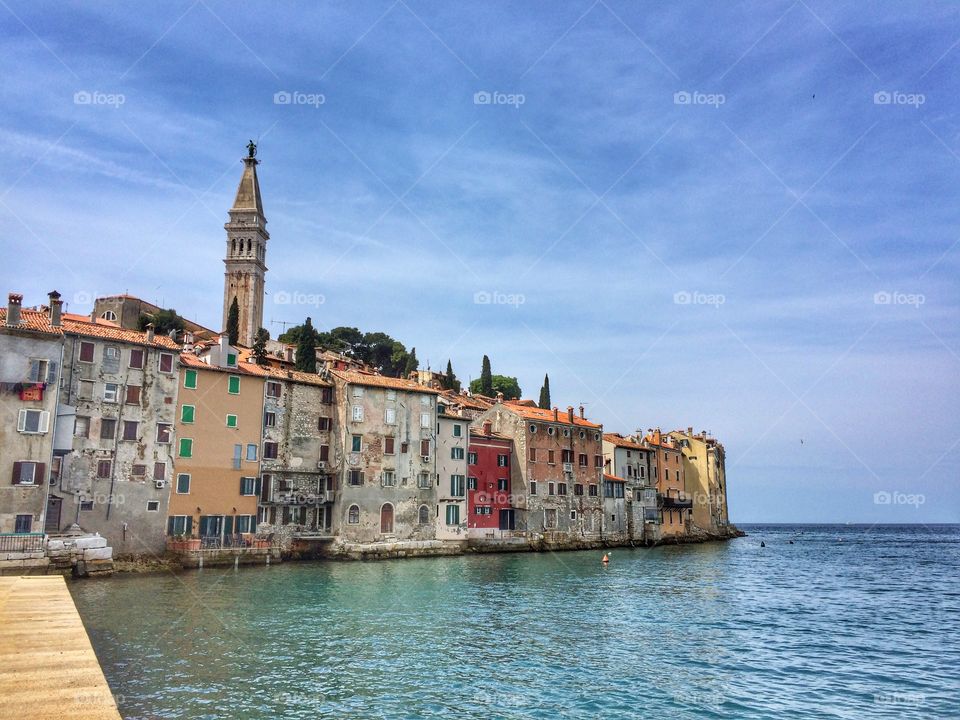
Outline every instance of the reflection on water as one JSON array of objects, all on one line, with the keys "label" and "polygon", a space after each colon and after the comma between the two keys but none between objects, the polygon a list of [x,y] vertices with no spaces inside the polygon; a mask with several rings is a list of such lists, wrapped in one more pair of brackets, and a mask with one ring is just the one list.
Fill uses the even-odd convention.
[{"label": "reflection on water", "polygon": [[365,563],[282,564],[266,568],[220,569],[75,583],[71,587],[106,674],[126,718],[271,718],[448,716],[531,718],[668,715],[673,718],[835,717],[947,717],[960,707],[960,571],[959,527],[777,527],[746,528],[752,535],[728,543],[640,550],[614,549],[609,567],[601,567],[599,552],[488,555]]}]

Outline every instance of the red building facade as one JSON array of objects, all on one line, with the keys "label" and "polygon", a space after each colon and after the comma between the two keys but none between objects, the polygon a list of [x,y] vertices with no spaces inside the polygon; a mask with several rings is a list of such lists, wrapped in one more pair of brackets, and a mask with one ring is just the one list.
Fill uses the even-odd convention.
[{"label": "red building facade", "polygon": [[490,421],[485,421],[481,429],[471,428],[468,450],[467,484],[468,502],[468,534],[480,537],[497,535],[499,531],[514,531],[516,522],[512,493],[512,473],[513,463],[512,440],[492,432]]}]

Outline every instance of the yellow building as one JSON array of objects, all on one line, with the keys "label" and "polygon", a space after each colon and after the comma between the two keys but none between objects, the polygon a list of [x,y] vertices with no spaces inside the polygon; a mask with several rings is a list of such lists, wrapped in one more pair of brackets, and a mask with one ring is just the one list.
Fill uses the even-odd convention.
[{"label": "yellow building", "polygon": [[681,430],[674,431],[668,434],[682,450],[685,488],[693,503],[693,522],[701,529],[711,531],[724,527],[728,524],[725,471],[725,458],[723,445],[703,431],[695,435],[692,427],[685,431]]}]

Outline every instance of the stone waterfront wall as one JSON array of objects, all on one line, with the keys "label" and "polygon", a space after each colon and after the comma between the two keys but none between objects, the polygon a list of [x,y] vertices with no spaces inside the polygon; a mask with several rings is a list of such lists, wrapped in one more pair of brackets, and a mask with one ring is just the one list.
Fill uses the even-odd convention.
[{"label": "stone waterfront wall", "polygon": [[17,575],[68,574],[78,577],[92,577],[107,576],[113,573],[113,549],[107,545],[106,537],[93,536],[55,537],[46,539],[43,548],[35,551],[0,553],[0,575]]}]

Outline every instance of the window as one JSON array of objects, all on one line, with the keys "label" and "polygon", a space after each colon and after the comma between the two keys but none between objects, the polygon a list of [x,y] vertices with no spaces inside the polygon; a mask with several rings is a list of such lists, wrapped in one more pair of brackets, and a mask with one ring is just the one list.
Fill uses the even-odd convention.
[{"label": "window", "polygon": [[147,512],[158,512],[160,504],[159,501],[148,501],[147,504],[147,509],[146,507]]},{"label": "window", "polygon": [[240,477],[240,496],[251,496],[255,494],[255,478],[251,477]]},{"label": "window", "polygon": [[113,403],[117,402],[118,397],[119,385],[116,383],[105,383],[103,391],[103,401]]},{"label": "window", "polygon": [[331,421],[330,417],[324,416],[320,416],[318,419],[318,430],[322,432],[330,430],[331,425]]},{"label": "window", "polygon": [[364,407],[361,405],[352,405],[352,422],[362,422],[364,419]]},{"label": "window", "polygon": [[562,462],[566,463],[568,462],[572,463],[574,458],[573,455],[573,451],[569,449],[563,449],[562,452]]},{"label": "window", "polygon": [[186,473],[180,473],[177,475],[176,494],[190,494],[191,475]]},{"label": "window", "polygon": [[332,388],[328,387],[321,388],[321,403],[326,404],[331,404],[333,401],[333,392]]},{"label": "window", "polygon": [[537,425],[533,424],[529,424],[529,432],[532,434],[537,432]]},{"label": "window", "polygon": [[419,507],[418,516],[418,524],[425,525],[429,523],[429,509],[427,505],[423,505]]},{"label": "window", "polygon": [[192,456],[193,440],[189,438],[181,438],[179,442],[178,456],[182,458],[191,458]]},{"label": "window", "polygon": [[29,514],[20,514],[16,515],[14,532],[19,534],[30,533],[32,530],[32,526],[33,516]]},{"label": "window", "polygon": [[154,471],[153,476],[155,480],[161,480],[161,481],[166,479],[166,463],[160,462],[154,462]]},{"label": "window", "polygon": [[174,367],[174,356],[169,353],[160,353],[158,361],[158,367],[160,372],[171,373]]},{"label": "window", "polygon": [[602,467],[604,464],[604,459],[602,455],[595,455],[595,467],[598,468]]},{"label": "window", "polygon": [[421,456],[425,457],[429,457],[430,453],[430,440],[421,440],[420,451]]},{"label": "window", "polygon": [[553,482],[549,482],[548,485],[548,495],[551,496],[555,495],[555,483]]},{"label": "window", "polygon": [[177,536],[187,535],[191,533],[192,529],[192,516],[179,515],[177,516],[170,516],[168,519],[168,535]]},{"label": "window", "polygon": [[91,500],[87,501],[80,501],[80,511],[92,511],[94,508],[94,502]]},{"label": "window", "polygon": [[49,423],[50,412],[31,409],[19,409],[17,431],[26,434],[42,434],[47,432]]},{"label": "window", "polygon": [[407,442],[402,442],[401,444],[401,448],[400,450],[401,454],[405,454],[409,452],[409,443]]},{"label": "window", "polygon": [[557,524],[557,513],[555,509],[546,509],[544,512],[544,524],[546,528],[555,528]]},{"label": "window", "polygon": [[14,462],[12,484],[17,485],[35,485],[42,482],[44,470],[44,464],[33,462]]},{"label": "window", "polygon": [[588,467],[588,454],[581,453],[578,457],[580,467]]},{"label": "window", "polygon": [[396,409],[389,407],[385,409],[385,423],[390,425],[396,424]]},{"label": "window", "polygon": [[[157,423],[156,442],[160,444],[167,444],[171,442],[171,433],[172,425],[168,423]],[[192,414],[191,416],[191,422],[192,420]]]},{"label": "window", "polygon": [[589,490],[588,495],[591,497],[598,497],[598,488],[597,484],[589,484]]},{"label": "window", "polygon": [[348,524],[359,524],[359,509],[358,505],[350,505],[348,512]]},{"label": "window", "polygon": [[146,473],[146,465],[142,464],[134,464],[131,469],[131,473],[133,477],[140,478],[145,477]]},{"label": "window", "polygon": [[468,452],[468,464],[473,465],[477,464],[478,457],[476,452]]},{"label": "window", "polygon": [[429,473],[425,472],[420,472],[418,475],[418,488],[423,489],[428,489],[432,487],[431,481]]},{"label": "window", "polygon": [[[263,459],[276,459],[278,456],[278,443],[271,441],[265,441],[263,448]],[[256,460],[256,445],[247,445],[247,460],[250,461]],[[253,447],[253,457],[250,457],[250,448]]]},{"label": "window", "polygon": [[127,441],[136,441],[138,437],[139,422],[135,421],[124,421],[122,431],[122,440]]},{"label": "window", "polygon": [[530,495],[537,495],[537,482],[532,480],[529,484],[529,491]]},{"label": "window", "polygon": [[460,519],[460,507],[456,504],[448,504],[446,507],[446,523],[448,526],[459,525]]},{"label": "window", "polygon": [[452,432],[454,437],[461,437],[462,435],[462,425],[458,424],[454,424]]},{"label": "window", "polygon": [[364,389],[362,386],[354,385],[351,387],[352,392],[352,396],[356,398],[363,397],[364,393]]},{"label": "window", "polygon": [[362,435],[353,435],[351,439],[351,452],[362,452]]},{"label": "window", "polygon": [[329,461],[329,445],[320,445],[319,452],[319,460],[323,462]]},{"label": "window", "polygon": [[120,351],[118,347],[112,346],[108,346],[104,348],[104,360],[119,360],[120,356]]},{"label": "window", "polygon": [[570,515],[570,519],[572,520],[576,520],[577,518],[577,511],[575,510],[571,510]]},{"label": "window", "polygon": [[114,419],[106,418],[102,418],[100,426],[100,440],[113,440],[116,436],[116,427],[117,421]]},{"label": "window", "polygon": [[97,472],[96,477],[100,479],[108,478],[111,476],[112,462],[111,460],[100,460],[97,464]]},{"label": "window", "polygon": [[28,381],[34,383],[41,383],[47,381],[48,375],[49,361],[45,359],[31,359],[29,363],[30,365]]},{"label": "window", "polygon": [[132,405],[140,405],[141,393],[141,386],[126,386],[125,399],[125,404]]},{"label": "window", "polygon": [[396,390],[391,389],[387,389],[385,395],[387,400],[396,400],[397,394],[396,395]]},{"label": "window", "polygon": [[498,454],[498,461],[497,463],[498,467],[508,467],[508,456],[505,454]]},{"label": "window", "polygon": [[537,448],[530,448],[529,451],[529,461],[532,462],[536,462],[537,460]]},{"label": "window", "polygon": [[84,400],[92,400],[94,391],[94,382],[90,380],[80,380],[78,384],[78,398]]},{"label": "window", "polygon": [[464,459],[465,455],[465,450],[461,447],[452,447],[451,450],[451,459],[457,460]]},{"label": "window", "polygon": [[498,478],[498,491],[503,492],[507,492],[509,488],[509,479],[505,478]]},{"label": "window", "polygon": [[551,449],[549,450],[548,451],[548,458],[547,460],[548,464],[555,464],[555,451]]},{"label": "window", "polygon": [[238,424],[238,420],[237,415],[233,414],[227,414],[225,419],[227,428],[237,428]]},{"label": "window", "polygon": [[228,394],[240,394],[240,377],[232,375],[228,377]]},{"label": "window", "polygon": [[254,516],[250,515],[237,515],[235,522],[235,533],[240,534],[255,532],[256,530],[256,526]]},{"label": "window", "polygon": [[430,428],[432,423],[431,421],[431,417],[430,413],[421,413],[420,418],[420,424],[421,428]]},{"label": "window", "polygon": [[264,427],[272,428],[276,426],[276,413],[272,411],[265,411],[264,416]]},{"label": "window", "polygon": [[396,487],[396,476],[395,471],[391,470],[384,470],[381,475],[381,482],[384,487]]},{"label": "window", "polygon": [[279,398],[281,395],[281,385],[279,382],[271,381],[266,381],[266,397]]},{"label": "window", "polygon": [[477,477],[468,477],[467,482],[467,490],[477,490]]},{"label": "window", "polygon": [[237,357],[236,353],[231,353],[227,352],[227,367],[235,367],[237,363]]},{"label": "window", "polygon": [[584,487],[582,483],[578,483],[574,485],[574,492],[575,496],[584,496]]},{"label": "window", "polygon": [[456,497],[461,497],[465,496],[465,479],[463,475],[451,475],[451,496]]},{"label": "window", "polygon": [[567,484],[562,482],[557,484],[557,494],[561,496],[567,496]]},{"label": "window", "polygon": [[85,363],[92,363],[94,360],[94,343],[91,342],[81,341],[80,346],[79,361]]},{"label": "window", "polygon": [[556,432],[556,428],[552,426],[548,426],[547,433],[548,431],[548,435],[553,436]]},{"label": "window", "polygon": [[352,486],[360,486],[364,484],[364,475],[363,471],[357,470],[349,470],[349,484]]},{"label": "window", "polygon": [[129,368],[136,369],[142,369],[144,366],[144,349],[135,348],[130,350],[129,363],[128,362]]},{"label": "window", "polygon": [[76,416],[75,420],[74,437],[85,438],[89,437],[90,418],[85,416]]},{"label": "window", "polygon": [[191,389],[197,389],[197,382],[198,374],[197,370],[187,369],[184,374],[184,388]]},{"label": "window", "polygon": [[389,436],[384,438],[384,454],[388,454],[391,455],[395,454],[395,438]]},{"label": "window", "polygon": [[422,406],[430,406],[431,404],[431,400],[430,396],[426,395],[424,395],[420,397],[420,402]]}]

